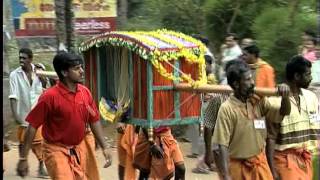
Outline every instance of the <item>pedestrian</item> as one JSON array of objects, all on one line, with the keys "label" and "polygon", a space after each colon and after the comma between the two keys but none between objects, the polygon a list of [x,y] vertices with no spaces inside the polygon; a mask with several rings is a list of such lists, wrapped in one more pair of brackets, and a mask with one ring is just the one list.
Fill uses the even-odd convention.
[{"label": "pedestrian", "polygon": [[249,66],[244,62],[240,60],[228,62],[227,77],[228,84],[233,88],[234,92],[221,106],[219,110],[213,136],[213,143],[218,144],[219,158],[216,158],[216,163],[218,167],[220,177],[223,179],[235,179],[239,180],[256,179],[254,180],[264,179],[268,180],[272,179],[272,174],[268,166],[267,160],[264,151],[266,135],[265,121],[264,118],[267,114],[273,116],[273,121],[280,122],[283,115],[289,114],[290,110],[289,93],[289,88],[285,85],[278,85],[278,92],[282,97],[282,103],[280,107],[274,106],[267,97],[257,97],[254,93],[254,83]]},{"label": "pedestrian", "polygon": [[242,54],[242,51],[239,45],[238,44],[238,38],[236,34],[234,33],[230,33],[225,37],[225,41],[224,45],[221,46],[221,52],[222,56],[221,57],[220,64],[219,79],[221,84],[227,84],[227,81],[225,72],[222,70],[224,70],[227,63],[228,62],[235,59],[239,58]]},{"label": "pedestrian", "polygon": [[174,176],[175,180],[185,180],[185,168],[183,156],[178,144],[171,132],[171,129],[167,126],[162,126],[153,129],[153,137],[148,137],[147,129],[143,128],[140,131],[137,144],[135,150],[133,165],[136,168],[140,170],[139,180],[145,180],[149,178],[154,179],[160,179],[169,180]]},{"label": "pedestrian", "polygon": [[[9,95],[10,105],[14,120],[18,123],[17,135],[19,142],[18,151],[21,156],[23,146],[25,142],[24,136],[28,126],[28,122],[26,122],[26,117],[38,100],[43,91],[43,85],[39,77],[35,73],[36,66],[32,63],[33,59],[33,54],[31,49],[25,48],[21,48],[19,51],[19,60],[20,66],[10,73],[9,79],[10,85],[10,91]],[[43,161],[42,144],[43,138],[41,134],[41,127],[36,132],[32,142],[32,151],[36,156],[39,162],[38,173],[39,176],[47,176]]]},{"label": "pedestrian", "polygon": [[88,171],[88,167],[97,167],[94,161],[88,161],[88,156],[91,156],[93,140],[89,142],[86,141],[87,134],[91,132],[90,129],[99,143],[106,161],[105,167],[109,167],[112,162],[111,156],[106,148],[102,132],[102,127],[99,119],[99,115],[94,101],[90,92],[86,87],[82,85],[84,78],[84,72],[82,66],[83,61],[81,57],[72,53],[60,52],[53,58],[53,66],[59,78],[59,82],[54,87],[50,88],[43,93],[39,99],[36,105],[26,117],[26,121],[30,123],[25,136],[25,145],[18,164],[17,171],[19,176],[23,177],[27,175],[29,166],[28,161],[28,155],[31,143],[37,129],[42,125],[44,141],[43,148],[44,161],[46,165],[49,175],[52,179],[59,180],[72,179],[76,180],[89,179],[99,179],[99,174],[91,175],[92,171]]},{"label": "pedestrian", "polygon": [[244,47],[250,46],[255,44],[254,40],[250,38],[244,38],[241,40],[241,44],[240,45],[241,49],[246,48]]},{"label": "pedestrian", "polygon": [[243,48],[243,53],[242,57],[247,64],[249,65],[255,82],[255,86],[258,87],[271,88],[275,87],[275,75],[274,70],[270,64],[260,58],[260,50],[256,45],[252,45]]},{"label": "pedestrian", "polygon": [[[226,101],[230,94],[216,93],[211,93],[212,98],[209,101],[208,107],[205,112],[204,121],[204,139],[206,148],[205,151],[204,161],[209,167],[213,165],[213,163],[215,156],[219,156],[217,151],[219,147],[215,144],[212,144],[211,140],[214,131],[214,127],[216,123],[217,115],[220,107],[222,103]],[[253,75],[253,79],[255,80],[255,86],[258,87],[271,88],[275,87],[275,82],[274,71],[271,65],[261,59],[259,55],[260,53],[259,48],[255,45],[249,45],[244,47],[243,52],[242,58],[249,66]],[[225,70],[226,72],[228,67],[227,66]]]},{"label": "pedestrian", "polygon": [[268,137],[274,139],[274,148],[271,147],[268,154],[273,161],[269,164],[271,169],[274,169],[274,178],[296,180],[302,179],[307,180],[312,180],[313,175],[312,157],[316,158],[319,154],[318,143],[317,138],[319,138],[320,127],[319,104],[317,97],[313,92],[307,89],[312,80],[311,73],[311,68],[312,64],[301,55],[292,57],[286,66],[286,81],[290,89],[290,93],[291,113],[285,116],[282,122],[278,123],[268,123]]}]

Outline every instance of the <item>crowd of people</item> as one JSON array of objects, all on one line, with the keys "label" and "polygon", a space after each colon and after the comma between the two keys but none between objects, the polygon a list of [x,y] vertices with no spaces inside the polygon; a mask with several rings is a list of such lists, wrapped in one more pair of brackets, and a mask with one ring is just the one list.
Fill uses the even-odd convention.
[{"label": "crowd of people", "polygon": [[[204,100],[204,123],[203,147],[204,151],[202,157],[198,147],[199,133],[192,133],[195,137],[192,144],[192,153],[190,157],[199,157],[195,173],[208,173],[216,170],[222,180],[269,180],[273,179],[310,180],[319,178],[320,95],[320,48],[316,40],[316,35],[311,31],[305,31],[302,37],[302,44],[295,56],[288,60],[285,69],[285,82],[277,85],[275,69],[267,62],[260,57],[260,49],[252,38],[243,38],[239,46],[237,34],[229,33],[225,38],[225,42],[220,49],[220,56],[213,56],[208,47],[205,55],[208,83],[229,85],[233,90],[233,94],[221,93],[211,93],[203,94]],[[53,67],[59,79],[54,85],[46,77],[40,77],[35,74],[36,69],[46,70],[43,64],[32,64],[33,55],[31,49],[23,48],[19,51],[20,66],[10,73],[10,93],[9,98],[13,116],[18,125],[19,153],[19,161],[17,167],[18,176],[24,177],[28,175],[29,168],[28,157],[31,148],[39,161],[38,176],[49,176],[53,179],[58,180],[72,179],[79,180],[89,179],[96,180],[100,179],[96,157],[96,141],[99,146],[105,159],[105,169],[112,164],[112,158],[103,138],[102,126],[99,117],[99,112],[88,88],[82,85],[84,78],[83,61],[82,57],[72,53],[60,52],[53,58]],[[118,171],[119,179],[178,179],[186,179],[185,175],[186,169],[182,152],[169,126],[162,126],[151,130],[125,123],[129,117],[125,113],[118,121],[117,128],[118,136]],[[255,88],[277,88],[277,96],[268,97],[256,93]],[[193,36],[201,41],[209,47],[209,42],[206,38],[197,35]],[[197,126],[192,126],[193,130],[197,132]]]}]

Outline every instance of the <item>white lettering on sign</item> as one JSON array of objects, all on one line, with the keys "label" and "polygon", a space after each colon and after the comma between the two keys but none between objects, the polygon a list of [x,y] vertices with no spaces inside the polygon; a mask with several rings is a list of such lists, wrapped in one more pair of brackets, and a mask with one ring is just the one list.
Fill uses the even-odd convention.
[{"label": "white lettering on sign", "polygon": [[81,30],[96,29],[96,30],[99,29],[110,29],[111,27],[110,23],[108,22],[98,22],[94,20],[91,20],[89,21],[75,22],[75,30]]}]

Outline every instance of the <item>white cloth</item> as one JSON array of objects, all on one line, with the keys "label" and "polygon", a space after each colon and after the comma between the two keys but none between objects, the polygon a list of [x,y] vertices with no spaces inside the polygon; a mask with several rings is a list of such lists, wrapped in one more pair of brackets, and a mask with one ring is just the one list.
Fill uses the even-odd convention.
[{"label": "white cloth", "polygon": [[43,91],[42,84],[40,80],[36,75],[34,72],[34,65],[32,64],[33,71],[32,76],[32,83],[31,87],[30,84],[26,74],[22,69],[23,68],[19,67],[10,73],[9,79],[10,87],[9,99],[16,99],[17,101],[17,108],[18,120],[21,124],[21,126],[28,126],[28,124],[25,120],[26,117],[38,100],[39,96],[41,95]]},{"label": "white cloth", "polygon": [[240,46],[236,44],[236,45],[230,48],[227,48],[223,51],[222,56],[222,63],[225,64],[229,61],[232,60],[233,60],[237,58],[242,55],[242,51],[240,47],[238,47]]}]

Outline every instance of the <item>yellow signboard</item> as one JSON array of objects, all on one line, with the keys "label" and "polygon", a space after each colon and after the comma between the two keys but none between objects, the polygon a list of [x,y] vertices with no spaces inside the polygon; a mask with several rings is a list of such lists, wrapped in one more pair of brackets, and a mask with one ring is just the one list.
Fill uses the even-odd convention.
[{"label": "yellow signboard", "polygon": [[[16,31],[18,36],[38,35],[43,33],[48,35],[52,35],[52,31],[54,31],[55,15],[55,7],[54,0],[12,0],[14,23]],[[114,30],[115,26],[116,8],[117,4],[116,0],[73,0],[72,6],[75,17],[75,27],[76,31],[81,28],[80,34],[86,30],[91,30],[91,32],[97,33],[101,31]],[[93,30],[96,29],[97,31]]]}]

